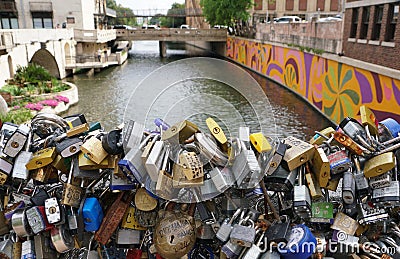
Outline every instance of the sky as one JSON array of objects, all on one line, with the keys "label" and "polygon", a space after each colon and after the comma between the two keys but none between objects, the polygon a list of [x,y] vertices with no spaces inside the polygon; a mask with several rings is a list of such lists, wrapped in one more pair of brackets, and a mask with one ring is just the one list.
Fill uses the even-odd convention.
[{"label": "sky", "polygon": [[165,11],[171,7],[173,3],[177,2],[178,3],[185,3],[185,0],[116,0],[116,3],[129,8],[133,10],[133,11],[137,10],[146,9],[157,9],[161,10],[165,9]]}]

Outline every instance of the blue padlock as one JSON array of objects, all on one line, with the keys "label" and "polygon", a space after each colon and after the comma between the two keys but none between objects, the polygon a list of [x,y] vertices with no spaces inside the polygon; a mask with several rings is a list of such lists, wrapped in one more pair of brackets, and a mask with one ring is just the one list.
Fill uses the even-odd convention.
[{"label": "blue padlock", "polygon": [[98,230],[102,222],[104,216],[102,208],[97,198],[95,197],[88,197],[90,198],[86,198],[83,207],[82,212],[84,220],[85,230],[89,232]]},{"label": "blue padlock", "polygon": [[284,259],[307,259],[316,251],[317,241],[314,235],[312,234],[310,229],[306,225],[300,224],[292,227],[290,236],[286,246],[280,246],[278,243],[278,251]]}]

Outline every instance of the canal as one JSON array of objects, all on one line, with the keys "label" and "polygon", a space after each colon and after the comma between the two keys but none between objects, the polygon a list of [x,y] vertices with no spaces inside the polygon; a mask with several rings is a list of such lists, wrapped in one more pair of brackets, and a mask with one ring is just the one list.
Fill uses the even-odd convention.
[{"label": "canal", "polygon": [[[163,112],[171,109],[171,103],[175,103],[173,111],[176,115],[172,118],[179,120],[188,119],[196,123],[212,114],[219,106],[218,101],[213,101],[208,98],[192,98],[196,101],[187,101],[176,104],[177,100],[182,99],[186,96],[220,96],[229,102],[235,110],[239,112],[246,122],[254,120],[251,107],[256,109],[268,107],[268,113],[273,114],[274,122],[267,121],[261,122],[269,125],[274,123],[275,131],[279,137],[291,135],[304,139],[309,139],[313,132],[331,125],[329,121],[297,96],[281,86],[257,74],[246,70],[258,82],[267,97],[269,104],[249,104],[253,100],[247,100],[239,93],[226,84],[206,79],[190,80],[178,82],[168,89],[154,104],[151,113]],[[210,53],[192,46],[181,44],[169,44],[166,58],[160,58],[158,50],[158,42],[145,41],[141,42],[135,42],[129,58],[122,66],[108,68],[93,75],[81,74],[75,75],[67,80],[78,86],[80,102],[69,110],[67,114],[84,113],[88,121],[99,121],[105,129],[109,130],[123,122],[126,107],[130,99],[131,94],[141,81],[146,78],[149,74],[166,65],[193,57],[215,57]],[[154,102],[154,100],[140,99],[133,102]],[[219,116],[228,117],[233,114],[228,112]],[[177,70],[172,72],[178,74],[182,72],[178,66]],[[163,84],[162,80],[153,82],[157,84]],[[196,113],[197,109],[201,110],[203,114]],[[232,129],[232,125],[223,125]],[[187,118],[188,111],[192,116]],[[206,108],[210,112],[203,112]],[[270,132],[264,132],[267,136]],[[152,91],[151,87],[148,91]]]}]

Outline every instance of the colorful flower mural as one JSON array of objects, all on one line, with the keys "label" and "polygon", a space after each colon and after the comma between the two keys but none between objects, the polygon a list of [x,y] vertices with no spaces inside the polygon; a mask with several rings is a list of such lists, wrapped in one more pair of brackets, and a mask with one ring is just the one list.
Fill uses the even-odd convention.
[{"label": "colorful flower mural", "polygon": [[400,121],[400,81],[392,78],[346,64],[297,50],[263,43],[252,40],[228,37],[227,44],[227,57],[246,66],[251,69],[258,72],[283,85],[304,97],[311,104],[320,110],[337,123],[347,116],[359,118],[359,107],[364,104],[374,111],[376,117],[380,120],[390,117]]}]

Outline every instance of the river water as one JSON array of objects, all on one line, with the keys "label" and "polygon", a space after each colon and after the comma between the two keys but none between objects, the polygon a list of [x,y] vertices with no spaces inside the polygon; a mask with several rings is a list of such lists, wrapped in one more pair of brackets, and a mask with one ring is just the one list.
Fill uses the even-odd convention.
[{"label": "river water", "polygon": [[[255,117],[254,110],[266,108],[267,116],[261,117],[261,124],[268,125],[265,134],[276,134],[281,137],[287,135],[291,135],[304,139],[309,139],[313,134],[315,130],[320,130],[332,124],[297,96],[281,86],[255,73],[247,71],[259,84],[268,101],[254,104],[252,100],[244,98],[242,94],[225,83],[207,78],[184,80],[175,83],[154,100],[146,97],[139,100],[133,96],[133,100],[129,101],[133,90],[153,71],[155,76],[152,87],[145,88],[150,96],[160,94],[155,92],[159,83],[163,85],[163,74],[157,74],[164,65],[169,66],[168,73],[164,78],[182,74],[182,66],[174,69],[173,62],[184,62],[186,58],[201,57],[213,57],[209,52],[190,46],[181,44],[168,44],[167,58],[160,58],[158,50],[158,42],[148,41],[135,42],[129,58],[123,65],[105,69],[93,75],[81,74],[75,75],[67,80],[78,86],[80,102],[68,111],[68,115],[78,113],[84,113],[88,121],[99,121],[105,129],[109,130],[123,122],[125,116],[135,119],[141,113],[136,113],[134,104],[146,104],[151,102],[150,116],[157,117],[158,112],[164,118],[169,118],[168,122],[188,119],[196,123],[203,121],[207,117],[217,114],[216,119],[223,123],[223,127],[232,128],[239,126],[244,122],[251,127]],[[228,111],[219,107],[224,107],[220,101],[228,103],[234,112]],[[125,109],[129,103],[128,110],[132,115],[125,115]],[[197,69],[190,66],[184,66],[184,70]],[[239,121],[233,116],[239,116],[244,121]],[[235,76],[227,74],[226,79]],[[266,117],[274,117],[272,121]],[[228,123],[238,125],[224,125]],[[204,67],[205,70],[213,68]],[[216,71],[205,71],[212,73]]]}]

